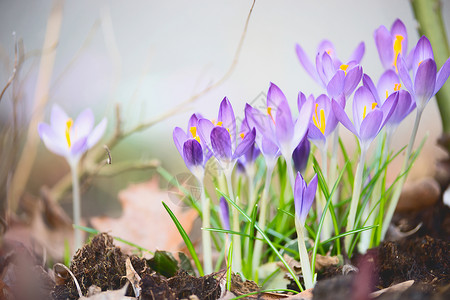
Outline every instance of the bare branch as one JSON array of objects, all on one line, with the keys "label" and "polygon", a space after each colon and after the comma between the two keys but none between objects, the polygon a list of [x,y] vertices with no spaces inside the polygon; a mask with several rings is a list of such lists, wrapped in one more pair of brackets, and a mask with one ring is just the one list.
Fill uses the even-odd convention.
[{"label": "bare branch", "polygon": [[16,75],[16,73],[18,66],[18,44],[16,40],[15,33],[13,33],[15,41],[15,47],[14,49],[15,53],[14,66],[12,73],[5,86],[0,94],[0,103],[4,94],[13,81]]}]

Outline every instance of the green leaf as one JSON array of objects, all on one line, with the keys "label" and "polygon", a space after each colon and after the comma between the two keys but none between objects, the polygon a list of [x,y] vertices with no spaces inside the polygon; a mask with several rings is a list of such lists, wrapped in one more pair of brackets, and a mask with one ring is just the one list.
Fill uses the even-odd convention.
[{"label": "green leaf", "polygon": [[[263,230],[259,227],[257,223],[255,223],[254,226],[256,230],[258,230],[261,235],[269,246],[284,265],[289,272],[292,276],[298,287],[299,287],[300,291],[304,290],[298,279],[296,274],[295,273],[282,256],[270,240],[266,235]],[[251,218],[233,201],[225,194],[216,188],[217,191],[225,198],[227,202],[234,206],[247,220],[249,222],[251,222]]]},{"label": "green leaf", "polygon": [[178,252],[178,256],[180,261],[180,269],[187,271],[191,276],[195,276],[195,272],[193,267],[189,258],[186,254],[182,252]]},{"label": "green leaf", "polygon": [[149,261],[148,259],[148,263],[152,270],[153,270],[159,273],[164,276],[169,278],[175,275],[178,270],[178,263],[171,253],[164,251],[159,251],[159,249]]},{"label": "green leaf", "polygon": [[195,249],[189,237],[184,229],[176,217],[167,205],[163,202],[162,203],[163,205],[166,210],[169,214],[176,226],[186,245],[190,254],[191,254],[200,276],[204,276],[203,268],[202,267],[197,255],[195,251]]}]

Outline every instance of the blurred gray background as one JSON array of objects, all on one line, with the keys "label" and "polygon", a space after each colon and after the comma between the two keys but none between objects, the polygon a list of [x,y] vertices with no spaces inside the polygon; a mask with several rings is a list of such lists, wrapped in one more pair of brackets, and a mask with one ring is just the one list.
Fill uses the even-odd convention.
[{"label": "blurred gray background", "polygon": [[[74,116],[87,106],[95,110],[97,122],[105,115],[109,118],[108,135],[113,132],[114,103],[120,103],[126,128],[130,128],[144,121],[149,120],[172,108],[221,78],[231,65],[252,1],[235,0],[229,1],[147,1],[140,0],[120,1],[64,0],[64,11],[59,43],[57,47],[49,104],[57,103]],[[230,97],[237,116],[242,116],[244,104],[252,101],[267,90],[271,81],[282,89],[294,108],[298,92],[321,94],[321,89],[305,72],[296,58],[295,44],[300,43],[312,59],[320,41],[326,38],[333,42],[339,57],[345,61],[359,42],[365,41],[366,50],[362,63],[365,72],[377,82],[382,69],[373,39],[374,30],[382,24],[389,28],[396,18],[401,18],[408,30],[409,50],[419,39],[409,0],[273,1],[261,0],[256,2],[238,63],[233,73],[224,84],[199,98],[182,113],[168,118],[156,125],[123,141],[113,152],[114,161],[157,158],[172,174],[188,172],[172,141],[173,126],[185,128],[189,117],[195,111],[211,119],[217,116],[218,105],[224,96]],[[13,32],[23,41],[26,52],[40,50],[43,44],[47,21],[53,2],[38,0],[0,0],[0,84],[6,83],[10,75],[14,54]],[[430,132],[425,151],[416,164],[421,173],[432,173],[435,159],[442,154],[434,143],[441,130],[436,104],[433,99],[426,109],[419,131],[419,138]],[[27,60],[21,79],[23,92],[23,109],[26,117],[32,114],[32,103],[39,62],[39,56]],[[407,143],[413,120],[411,116],[401,126],[394,139],[398,148]],[[12,94],[10,89],[0,104],[0,119],[3,127],[11,119],[11,103],[7,96]],[[444,19],[449,33],[450,2],[442,0]],[[355,142],[346,131],[341,129],[351,148]],[[39,155],[55,156],[41,147]],[[33,175],[43,167],[38,160]],[[32,186],[38,187],[44,179],[38,178]],[[109,182],[100,182],[104,189],[109,189]],[[44,118],[48,120],[50,108],[48,104]],[[65,169],[64,161],[57,159]],[[116,186],[121,187],[122,179]]]}]

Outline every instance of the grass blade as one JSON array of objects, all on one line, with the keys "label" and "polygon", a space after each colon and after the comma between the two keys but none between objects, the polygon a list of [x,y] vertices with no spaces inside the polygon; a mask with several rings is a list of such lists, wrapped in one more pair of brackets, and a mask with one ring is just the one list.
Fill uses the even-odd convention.
[{"label": "grass blade", "polygon": [[199,260],[194,247],[189,237],[184,229],[174,214],[167,205],[163,202],[162,203],[163,205],[166,210],[175,224],[187,247],[189,252],[190,253],[199,272],[200,276],[204,276],[203,268],[202,267]]}]

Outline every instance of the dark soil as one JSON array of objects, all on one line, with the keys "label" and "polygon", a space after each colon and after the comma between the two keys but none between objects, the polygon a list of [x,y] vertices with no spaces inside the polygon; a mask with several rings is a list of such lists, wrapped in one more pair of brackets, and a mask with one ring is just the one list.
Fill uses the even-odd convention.
[{"label": "dark soil", "polygon": [[[179,271],[175,276],[168,278],[158,274],[152,270],[145,259],[134,256],[129,256],[121,252],[120,248],[114,246],[112,237],[104,233],[95,236],[89,244],[87,244],[74,255],[70,269],[77,279],[83,295],[87,294],[89,287],[94,285],[98,287],[103,291],[110,290],[117,290],[123,287],[128,281],[126,277],[126,259],[129,257],[136,272],[142,279],[140,284],[141,290],[141,299],[145,300],[150,299],[154,300],[159,299],[176,299],[187,298],[192,295],[196,295],[200,299],[217,299],[220,295],[221,290],[216,279],[211,275],[198,278],[189,275],[184,271]],[[56,285],[52,295],[54,300],[71,299],[78,299],[79,297],[74,281],[69,277],[66,281]],[[126,296],[134,296],[134,291],[129,285]]]}]

